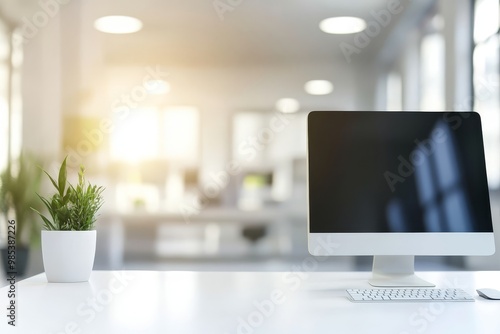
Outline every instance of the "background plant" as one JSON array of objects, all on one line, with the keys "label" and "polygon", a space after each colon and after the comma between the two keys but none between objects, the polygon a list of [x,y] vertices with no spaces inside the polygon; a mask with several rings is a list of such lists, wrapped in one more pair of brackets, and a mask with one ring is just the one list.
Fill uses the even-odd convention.
[{"label": "background plant", "polygon": [[40,188],[42,172],[39,167],[40,163],[34,156],[23,151],[18,158],[10,163],[5,170],[0,173],[0,211],[4,216],[4,221],[12,220],[13,218],[16,222],[16,243],[20,246],[25,246],[29,244],[37,244],[39,241],[39,231],[41,226],[34,217],[34,213],[30,208],[40,209],[41,206],[36,195]]},{"label": "background plant", "polygon": [[48,210],[51,220],[35,209],[44,222],[44,229],[49,230],[72,231],[84,231],[93,229],[97,216],[97,212],[103,204],[102,193],[105,188],[92,185],[85,180],[85,169],[81,165],[78,175],[78,183],[75,187],[67,182],[67,176],[66,157],[60,167],[57,181],[44,170],[44,172],[49,178],[57,192],[51,198],[46,198],[39,195],[38,196]]}]

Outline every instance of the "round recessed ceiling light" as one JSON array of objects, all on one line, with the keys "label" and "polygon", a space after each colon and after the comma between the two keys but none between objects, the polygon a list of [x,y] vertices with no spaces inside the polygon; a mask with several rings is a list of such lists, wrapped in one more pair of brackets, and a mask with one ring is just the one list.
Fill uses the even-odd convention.
[{"label": "round recessed ceiling light", "polygon": [[322,20],[319,25],[320,28],[323,32],[331,34],[348,34],[357,33],[363,31],[367,26],[366,21],[360,18],[354,17],[350,17],[346,16],[344,17],[333,17]]},{"label": "round recessed ceiling light", "polygon": [[304,88],[306,92],[312,95],[324,95],[329,94],[334,90],[334,86],[333,85],[330,81],[326,80],[312,80],[307,82],[306,83],[304,87]]},{"label": "round recessed ceiling light", "polygon": [[98,30],[102,32],[116,34],[124,34],[133,33],[138,31],[142,29],[143,23],[138,19],[133,17],[125,16],[107,16],[97,19],[94,23],[94,27]]},{"label": "round recessed ceiling light", "polygon": [[292,98],[281,98],[276,102],[275,106],[278,111],[285,113],[292,113],[296,112],[300,109],[300,105],[298,101],[296,99]]}]

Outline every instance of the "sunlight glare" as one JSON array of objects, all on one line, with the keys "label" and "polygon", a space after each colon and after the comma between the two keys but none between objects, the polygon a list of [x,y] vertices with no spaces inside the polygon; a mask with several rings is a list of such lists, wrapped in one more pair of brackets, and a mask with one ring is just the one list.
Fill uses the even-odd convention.
[{"label": "sunlight glare", "polygon": [[111,136],[111,154],[113,159],[128,162],[139,162],[143,160],[155,158],[158,154],[159,150],[159,117],[158,112],[152,109],[143,109],[133,111],[123,120],[116,121],[116,127]]}]

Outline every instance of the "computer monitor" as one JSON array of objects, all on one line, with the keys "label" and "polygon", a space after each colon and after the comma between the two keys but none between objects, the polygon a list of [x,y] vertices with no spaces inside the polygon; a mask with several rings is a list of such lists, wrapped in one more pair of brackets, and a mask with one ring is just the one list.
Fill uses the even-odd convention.
[{"label": "computer monitor", "polygon": [[435,286],[414,276],[414,255],[492,255],[495,250],[480,117],[476,112],[373,112],[313,111],[308,116],[308,247],[311,255],[374,255],[373,276],[369,283],[374,286]]}]

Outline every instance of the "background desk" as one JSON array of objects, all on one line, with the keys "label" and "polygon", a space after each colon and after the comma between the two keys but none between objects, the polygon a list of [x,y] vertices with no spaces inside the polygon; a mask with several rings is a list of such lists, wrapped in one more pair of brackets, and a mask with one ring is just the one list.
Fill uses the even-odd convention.
[{"label": "background desk", "polygon": [[[284,207],[270,207],[260,210],[252,211],[224,208],[208,208],[186,217],[181,214],[164,212],[150,213],[105,213],[99,218],[98,231],[97,265],[104,269],[122,269],[125,262],[137,260],[154,261],[159,258],[172,259],[237,260],[260,257],[266,259],[271,257],[288,258],[296,256],[301,258],[307,255],[307,241],[303,234],[306,229],[307,212],[296,208]],[[242,237],[243,228],[262,227],[265,233],[259,243],[259,247]]]},{"label": "background desk", "polygon": [[476,302],[430,303],[374,303],[358,304],[348,301],[345,288],[368,287],[367,279],[371,273],[363,272],[352,273],[334,272],[330,273],[207,272],[95,271],[88,283],[62,284],[47,284],[44,273],[18,283],[17,326],[15,330],[6,325],[7,287],[0,289],[2,312],[0,333],[195,333],[199,334],[268,333],[441,333],[500,333],[500,301],[485,300],[477,296],[474,289],[482,287],[500,288],[500,272],[422,272],[420,276],[435,283],[440,287],[461,287],[476,297]]}]

